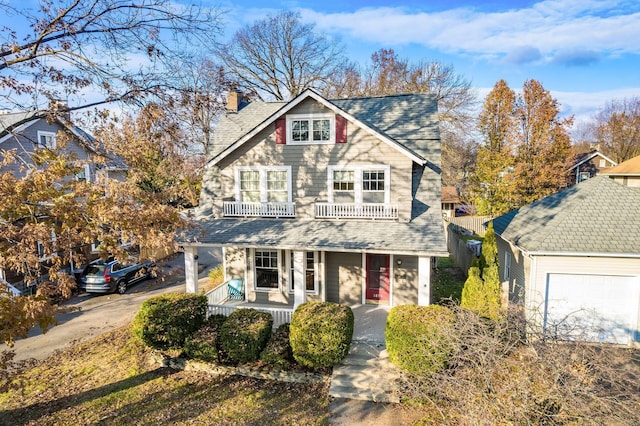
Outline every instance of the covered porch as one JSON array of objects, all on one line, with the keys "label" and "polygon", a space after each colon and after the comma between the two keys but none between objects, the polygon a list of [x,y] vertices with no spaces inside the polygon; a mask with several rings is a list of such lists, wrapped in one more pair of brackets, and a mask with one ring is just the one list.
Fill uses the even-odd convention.
[{"label": "covered porch", "polygon": [[[274,329],[285,323],[291,323],[294,310],[294,303],[253,303],[238,298],[234,292],[228,290],[235,288],[228,281],[206,293],[208,304],[208,315],[221,314],[227,316],[237,308],[250,308],[270,313],[274,320]],[[385,342],[385,331],[386,321],[390,308],[389,306],[359,304],[351,306],[354,316],[354,329],[353,340],[381,344]]]}]

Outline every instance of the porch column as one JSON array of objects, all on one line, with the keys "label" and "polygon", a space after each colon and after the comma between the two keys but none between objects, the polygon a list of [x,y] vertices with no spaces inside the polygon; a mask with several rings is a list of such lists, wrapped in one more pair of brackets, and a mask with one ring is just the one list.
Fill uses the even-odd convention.
[{"label": "porch column", "polygon": [[298,306],[306,301],[306,296],[305,269],[305,252],[301,251],[293,251],[293,265],[294,275],[293,279],[294,285],[294,311]]},{"label": "porch column", "polygon": [[422,256],[418,258],[418,305],[422,306],[426,306],[430,304],[430,291],[431,269],[431,257],[422,257]]},{"label": "porch column", "polygon": [[194,293],[194,294],[198,292],[198,254],[197,247],[193,246],[185,246],[184,249],[185,273],[186,287],[186,293]]}]

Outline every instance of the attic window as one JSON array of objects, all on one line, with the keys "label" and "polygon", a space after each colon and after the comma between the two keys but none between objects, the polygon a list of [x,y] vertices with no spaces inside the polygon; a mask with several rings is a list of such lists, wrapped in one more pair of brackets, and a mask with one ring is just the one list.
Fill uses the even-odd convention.
[{"label": "attic window", "polygon": [[56,134],[53,132],[37,131],[37,139],[38,137],[37,144],[38,146],[52,149],[56,147]]},{"label": "attic window", "polygon": [[335,115],[331,114],[295,114],[293,115],[287,115],[286,122],[287,143],[292,144],[328,144],[335,143],[335,132],[336,124]]}]

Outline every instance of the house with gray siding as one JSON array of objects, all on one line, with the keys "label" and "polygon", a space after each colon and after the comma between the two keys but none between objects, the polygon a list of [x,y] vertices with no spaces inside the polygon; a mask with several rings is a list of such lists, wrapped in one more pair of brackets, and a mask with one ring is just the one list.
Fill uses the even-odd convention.
[{"label": "house with gray siding", "polygon": [[504,289],[512,303],[522,306],[530,330],[536,333],[543,331],[547,336],[562,339],[577,338],[600,342],[609,342],[636,346],[640,340],[640,208],[640,188],[625,186],[605,176],[596,176],[548,197],[494,219],[494,227],[497,237],[501,276]]},{"label": "house with gray siding", "polygon": [[[13,113],[0,113],[0,162],[9,151],[14,152],[19,160],[7,166],[0,168],[0,173],[9,172],[19,177],[28,173],[30,168],[37,167],[35,157],[40,150],[56,148],[60,148],[77,162],[80,171],[72,178],[89,182],[98,182],[105,178],[121,180],[126,177],[126,167],[117,160],[103,161],[96,162],[96,158],[101,155],[95,150],[96,143],[90,135],[70,122],[69,117],[62,115],[50,119],[37,117],[35,111]],[[0,267],[0,277],[23,288],[21,275],[5,270]],[[64,149],[60,147],[58,141],[63,132],[68,136]],[[97,249],[94,244],[88,249],[89,258],[97,256]]]},{"label": "house with gray siding", "polygon": [[[226,283],[212,293],[209,304],[223,305],[232,303],[292,312],[296,306],[308,300],[328,301],[352,305],[369,304],[392,306],[411,303],[425,305],[430,304],[430,279],[435,256],[448,256],[441,211],[441,147],[436,98],[426,93],[344,99],[327,99],[312,90],[307,90],[289,102],[252,102],[244,105],[233,92],[226,113],[217,126],[212,147],[208,153],[199,207],[192,212],[193,230],[181,237],[179,244],[184,248],[187,291],[197,292],[197,248],[222,247]],[[229,287],[236,297],[230,297]]]}]

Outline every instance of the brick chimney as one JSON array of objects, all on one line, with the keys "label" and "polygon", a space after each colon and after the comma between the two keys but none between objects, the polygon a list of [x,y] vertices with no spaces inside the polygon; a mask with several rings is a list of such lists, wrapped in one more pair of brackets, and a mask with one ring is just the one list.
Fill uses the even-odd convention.
[{"label": "brick chimney", "polygon": [[240,108],[240,104],[242,101],[242,95],[235,89],[233,89],[229,91],[227,99],[227,112],[237,112]]}]

